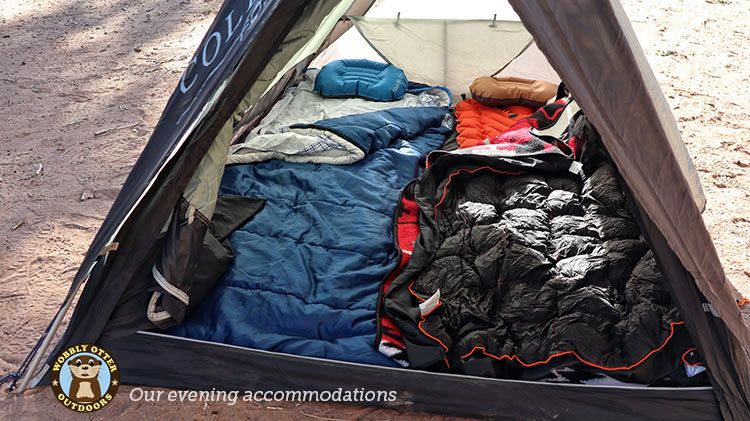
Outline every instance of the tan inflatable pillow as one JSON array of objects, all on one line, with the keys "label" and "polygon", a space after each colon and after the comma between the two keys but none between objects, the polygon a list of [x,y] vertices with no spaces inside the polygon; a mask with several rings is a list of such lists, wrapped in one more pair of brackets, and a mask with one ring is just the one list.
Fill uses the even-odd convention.
[{"label": "tan inflatable pillow", "polygon": [[470,89],[473,98],[484,105],[499,107],[510,105],[522,105],[536,109],[546,104],[548,100],[556,95],[557,91],[557,86],[553,83],[541,80],[531,80],[514,77],[494,77],[488,76],[478,78],[471,84]]}]

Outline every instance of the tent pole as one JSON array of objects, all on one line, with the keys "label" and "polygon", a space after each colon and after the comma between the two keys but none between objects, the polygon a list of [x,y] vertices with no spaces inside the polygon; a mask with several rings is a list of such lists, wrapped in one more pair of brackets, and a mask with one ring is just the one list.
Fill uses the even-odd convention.
[{"label": "tent pole", "polygon": [[443,46],[444,50],[443,65],[444,67],[443,86],[448,86],[447,76],[448,74],[448,61],[449,63],[448,54],[448,46],[447,25],[447,21],[443,21],[443,39],[444,41]]},{"label": "tent pole", "polygon": [[36,371],[38,365],[48,349],[51,342],[73,302],[76,294],[81,285],[85,283],[89,276],[92,267],[82,281],[73,287],[58,311],[53,321],[48,330],[44,335],[41,344],[36,350],[31,350],[34,354],[31,361],[20,379],[20,383],[16,391],[17,396],[22,394],[27,388]]}]

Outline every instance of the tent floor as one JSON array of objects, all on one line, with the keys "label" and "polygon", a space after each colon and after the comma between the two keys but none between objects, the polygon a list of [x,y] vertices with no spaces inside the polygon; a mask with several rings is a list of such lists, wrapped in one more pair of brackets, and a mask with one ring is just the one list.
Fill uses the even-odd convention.
[{"label": "tent floor", "polygon": [[218,385],[225,390],[255,391],[300,390],[374,390],[397,391],[398,397],[394,403],[372,402],[367,405],[385,406],[402,410],[498,418],[571,419],[584,413],[593,418],[610,419],[656,418],[661,419],[717,419],[721,417],[715,395],[711,387],[677,388],[652,388],[578,385],[495,379],[374,366],[283,354],[148,332],[139,332],[130,336],[100,344],[116,356],[123,384],[143,385],[185,389],[210,390]]}]

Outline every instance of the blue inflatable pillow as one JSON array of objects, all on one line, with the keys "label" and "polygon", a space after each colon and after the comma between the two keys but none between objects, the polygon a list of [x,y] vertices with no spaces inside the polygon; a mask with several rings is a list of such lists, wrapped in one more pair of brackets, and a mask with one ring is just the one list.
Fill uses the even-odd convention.
[{"label": "blue inflatable pillow", "polygon": [[408,81],[403,71],[399,68],[391,64],[371,61],[364,59],[346,59],[334,61],[324,66],[317,75],[314,84],[314,90],[324,97],[359,97],[374,101],[392,101],[402,99],[407,91]]}]

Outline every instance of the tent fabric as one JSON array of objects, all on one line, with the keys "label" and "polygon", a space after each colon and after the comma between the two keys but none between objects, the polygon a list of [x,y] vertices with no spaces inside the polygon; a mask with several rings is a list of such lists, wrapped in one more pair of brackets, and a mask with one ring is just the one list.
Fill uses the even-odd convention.
[{"label": "tent fabric", "polygon": [[411,0],[407,2],[400,0],[376,0],[367,14],[368,17],[379,18],[430,19],[440,20],[444,19],[467,20],[490,20],[494,19],[502,21],[513,21],[520,22],[519,18],[508,2],[493,0],[475,0],[459,5],[453,0]]},{"label": "tent fabric", "polygon": [[320,0],[312,3],[310,12],[304,14],[291,30],[284,40],[278,47],[277,52],[267,64],[263,72],[238,105],[235,115],[235,121],[240,121],[243,114],[254,107],[259,98],[267,94],[282,78],[288,72],[306,57],[312,54],[325,43],[326,39],[321,34],[328,34],[327,30],[339,20],[346,9],[341,9],[341,6],[349,3],[348,1],[334,0]]},{"label": "tent fabric", "polygon": [[[278,71],[277,75],[268,86],[266,92],[279,81],[283,74],[284,74],[305,58],[315,53],[323,44],[330,35],[331,32],[344,14],[354,6],[355,0],[342,0],[337,1],[329,1],[328,3],[335,4],[335,8],[322,20],[316,30],[312,30],[312,28],[307,28],[307,32],[302,33],[305,39],[309,38],[303,47],[297,50],[294,56],[292,56],[283,68]],[[298,34],[290,33],[291,37]]]},{"label": "tent fabric", "polygon": [[[615,1],[582,0],[562,3],[548,0],[533,2],[509,0],[534,36],[536,42],[574,95],[582,109],[600,132],[605,146],[637,201],[663,234],[672,250],[695,279],[695,283],[745,351],[750,349],[750,330],[743,322],[735,300],[735,292],[725,275],[720,261],[701,216],[704,200],[698,178],[682,142],[673,116],[619,3]],[[746,351],[736,353],[724,365],[731,373],[713,373],[717,377],[728,376],[719,386],[730,401],[725,413],[747,418],[750,414],[746,395],[750,395],[750,360]],[[691,325],[691,318],[706,317],[702,308],[680,308],[686,320]],[[735,383],[741,386],[741,392],[729,386]],[[700,347],[707,353],[712,347]]]},{"label": "tent fabric", "polygon": [[432,85],[445,86],[457,96],[463,93],[468,93],[468,88],[477,76],[487,76],[495,74],[520,54],[531,42],[531,37],[521,23],[512,21],[468,20],[394,19],[362,17],[349,17],[362,35],[385,60],[404,70],[409,79]]},{"label": "tent fabric", "polygon": [[[331,31],[323,44],[318,49],[316,56],[324,51],[352,28],[353,24],[347,19],[344,18],[339,20]],[[370,9],[375,2],[375,0],[355,0],[345,15],[348,16],[358,16],[365,15]]]},{"label": "tent fabric", "polygon": [[[543,80],[558,84],[561,80],[536,45],[532,43],[508,64],[504,67],[499,66],[495,69],[500,69],[492,76],[516,77],[537,80]],[[350,58],[363,58],[376,61],[388,61],[374,49],[356,28],[351,28],[327,48],[315,57],[312,66],[318,68],[335,60]]]},{"label": "tent fabric", "polygon": [[[366,14],[368,19],[378,19],[393,20],[397,18],[425,20],[425,19],[454,21],[461,20],[485,21],[488,25],[502,21],[519,22],[519,18],[506,1],[473,0],[469,3],[459,5],[453,0],[411,0],[407,2],[396,0],[377,0]],[[484,75],[489,76],[501,69],[498,75],[547,80],[554,83],[559,83],[559,78],[538,49],[532,44],[504,68],[499,64]],[[316,57],[313,66],[318,67],[337,59],[350,58],[363,58],[388,61],[388,55],[384,58],[368,43],[356,29],[352,28],[344,34],[339,40]],[[364,15],[353,8],[347,15],[354,17]],[[460,92],[454,88],[454,93],[458,94],[466,90],[467,83]],[[474,64],[479,65],[474,58],[470,57]],[[472,77],[479,75],[472,73]]]},{"label": "tent fabric", "polygon": [[[680,421],[691,420],[716,420],[721,417],[712,388],[637,388],[564,385],[527,381],[487,379],[470,376],[371,366],[283,354],[142,332],[123,338],[105,341],[100,344],[116,356],[122,383],[189,389],[208,390],[219,385],[228,390],[362,390],[398,390],[396,402],[372,402],[367,404],[396,408],[403,411],[423,411],[456,416],[472,416],[503,420],[534,419],[576,420],[584,416],[594,419],[613,420],[651,419]],[[143,348],[151,351],[148,358],[143,357]]]},{"label": "tent fabric", "polygon": [[[213,287],[235,257],[234,253],[227,239],[229,234],[242,225],[263,207],[264,200],[227,195],[219,195],[213,217],[205,228],[206,232],[201,242],[197,260],[193,268],[181,277],[175,287],[183,289],[188,298],[185,303],[168,293],[162,288],[155,292],[151,291],[150,281],[155,266],[162,274],[173,273],[176,268],[162,265],[165,262],[155,262],[158,256],[166,247],[189,247],[189,241],[177,242],[167,236],[158,241],[153,256],[148,259],[149,264],[142,268],[145,273],[137,274],[136,278],[146,281],[139,285],[131,285],[131,289],[112,314],[107,322],[105,331],[115,332],[125,327],[130,330],[151,328],[155,325],[164,328],[179,322],[184,318],[185,313],[191,311]],[[183,218],[175,214],[170,224],[180,224],[185,228],[181,231],[171,231],[175,233],[192,234],[205,227],[200,226],[205,219],[197,218],[191,223],[184,223]],[[187,201],[181,200],[180,205],[175,209],[175,213],[184,213],[184,208],[188,206]],[[143,306],[147,302],[147,311],[143,313]]]},{"label": "tent fabric", "polygon": [[529,47],[503,69],[494,76],[499,76],[518,77],[535,80],[543,80],[558,84],[561,82],[560,78],[539,49],[536,43],[532,43]]},{"label": "tent fabric", "polygon": [[[176,207],[167,232],[160,244],[161,251],[147,270],[146,278],[153,276],[157,283],[146,307],[146,318],[155,325],[163,329],[182,322],[186,313],[195,308],[215,285],[217,281],[234,259],[234,253],[226,238],[236,227],[241,226],[263,208],[264,201],[259,199],[222,195],[215,200],[217,211],[214,215],[216,219],[209,220],[196,211],[191,213],[191,206],[185,199]],[[118,314],[124,313],[116,310],[109,319],[108,326],[115,324]],[[137,301],[141,294],[130,293],[130,301]],[[191,258],[178,259],[179,254],[189,254]],[[190,263],[189,269],[184,267],[185,261]],[[143,328],[150,328],[151,324],[146,324]],[[126,315],[125,320],[131,319]],[[198,250],[191,250],[194,246]]]},{"label": "tent fabric", "polygon": [[222,128],[209,149],[205,156],[200,163],[184,192],[183,197],[199,212],[209,220],[212,216],[214,211],[219,190],[219,185],[226,161],[226,156],[232,137],[233,128],[232,121],[227,121]]}]

